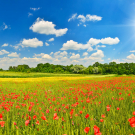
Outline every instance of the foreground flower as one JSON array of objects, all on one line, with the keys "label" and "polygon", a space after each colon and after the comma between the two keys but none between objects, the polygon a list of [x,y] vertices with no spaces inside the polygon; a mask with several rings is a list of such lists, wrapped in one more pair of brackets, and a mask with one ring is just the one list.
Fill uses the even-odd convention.
[{"label": "foreground flower", "polygon": [[1,128],[2,127],[4,127],[5,122],[4,121],[0,121]]},{"label": "foreground flower", "polygon": [[87,119],[89,116],[89,114],[86,114],[85,118]]},{"label": "foreground flower", "polygon": [[29,120],[28,120],[27,121],[26,119],[25,124],[27,127],[30,122]]},{"label": "foreground flower", "polygon": [[93,128],[94,128],[94,135],[101,135],[102,133],[100,131],[99,126],[98,128],[95,124]]},{"label": "foreground flower", "polygon": [[84,130],[85,133],[88,133],[90,128],[91,127],[86,127]]},{"label": "foreground flower", "polygon": [[130,122],[130,126],[133,127],[135,127],[135,117],[133,117],[127,120]]}]

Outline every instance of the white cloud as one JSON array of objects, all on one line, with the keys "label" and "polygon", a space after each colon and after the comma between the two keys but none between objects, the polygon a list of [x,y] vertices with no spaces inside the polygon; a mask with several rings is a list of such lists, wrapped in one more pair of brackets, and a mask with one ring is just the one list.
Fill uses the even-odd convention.
[{"label": "white cloud", "polygon": [[89,21],[101,21],[102,19],[102,17],[100,16],[87,14],[86,16],[86,20]]},{"label": "white cloud", "polygon": [[133,51],[129,51],[131,52],[135,52],[135,50],[131,50]]},{"label": "white cloud", "polygon": [[77,15],[77,13],[76,13],[74,14],[73,14],[71,18],[68,19],[68,22],[72,20],[75,20]]},{"label": "white cloud", "polygon": [[50,46],[49,45],[46,41],[45,44],[46,46]]},{"label": "white cloud", "polygon": [[42,34],[50,35],[53,34],[57,36],[55,37],[61,36],[65,34],[67,34],[65,33],[69,30],[67,28],[63,29],[56,29],[53,27],[57,26],[51,22],[47,21],[42,20],[44,19],[37,18],[37,19],[29,29],[33,31],[34,32]]},{"label": "white cloud", "polygon": [[15,52],[12,53],[7,55],[10,57],[20,57],[18,56],[20,55]]},{"label": "white cloud", "polygon": [[33,58],[34,57],[39,57],[37,56],[41,57],[46,54],[42,53],[39,53],[41,54],[34,54]]},{"label": "white cloud", "polygon": [[132,55],[127,56],[127,60],[128,59],[132,60],[135,59],[135,55],[134,54],[130,54]]},{"label": "white cloud", "polygon": [[91,57],[100,57],[100,58],[104,57],[104,54],[102,50],[97,50],[97,52],[92,54]]},{"label": "white cloud", "polygon": [[91,46],[95,45],[99,44],[99,43],[111,45],[116,44],[118,44],[120,41],[118,37],[113,38],[109,37],[105,38],[99,39],[90,38],[90,40],[86,43],[93,45]]},{"label": "white cloud", "polygon": [[6,54],[10,53],[9,52],[3,49],[3,50],[0,51],[0,55]]},{"label": "white cloud", "polygon": [[77,19],[81,19],[79,20],[84,23],[84,22],[89,21],[101,21],[102,19],[102,17],[100,16],[87,14],[86,17],[83,15],[78,15]]},{"label": "white cloud", "polygon": [[49,42],[54,41],[54,38],[51,38],[48,40]]},{"label": "white cloud", "polygon": [[52,52],[49,54],[52,55],[54,53]]},{"label": "white cloud", "polygon": [[8,28],[8,27],[4,22],[3,24],[4,28],[2,29],[4,30]]},{"label": "white cloud", "polygon": [[37,38],[32,38],[34,39],[23,39],[23,41],[21,41],[19,45],[21,45],[23,47],[31,47],[35,48],[39,46],[43,46],[43,42],[38,40]]},{"label": "white cloud", "polygon": [[73,55],[69,58],[72,59],[79,59],[80,57],[80,55],[78,54],[74,55],[76,54],[71,54]]},{"label": "white cloud", "polygon": [[115,50],[115,49],[116,48],[112,49]]},{"label": "white cloud", "polygon": [[83,26],[86,27],[85,23]]},{"label": "white cloud", "polygon": [[40,8],[40,7],[36,8],[29,8],[34,11],[41,9]]},{"label": "white cloud", "polygon": [[110,37],[106,38],[103,39],[102,37],[101,42],[103,44],[110,44],[108,45],[118,44],[120,40],[118,39],[120,38],[116,37],[114,39]]},{"label": "white cloud", "polygon": [[87,44],[91,44],[92,46],[95,45],[96,45],[100,43],[100,39],[98,39],[90,38],[88,42],[87,43]]},{"label": "white cloud", "polygon": [[68,53],[65,51],[64,51],[60,53],[60,55],[65,56],[66,54],[66,57]]},{"label": "white cloud", "polygon": [[112,61],[112,62],[121,63],[126,63],[124,62],[119,60],[121,59],[115,59],[113,60]]},{"label": "white cloud", "polygon": [[59,50],[74,50],[87,49],[91,46],[87,44],[84,45],[79,43],[72,40],[68,41],[62,45],[64,46]]},{"label": "white cloud", "polygon": [[108,60],[111,60],[109,57]]},{"label": "white cloud", "polygon": [[89,53],[85,52],[84,51],[83,56],[87,56],[88,54]]},{"label": "white cloud", "polygon": [[28,18],[30,16],[33,16],[33,14],[29,12],[28,14]]},{"label": "white cloud", "polygon": [[42,58],[47,59],[51,59],[53,58],[49,55],[48,54],[44,54],[42,57]]},{"label": "white cloud", "polygon": [[74,63],[78,63],[80,61],[74,60],[71,61]]},{"label": "white cloud", "polygon": [[61,52],[59,51],[54,53],[55,56],[59,54]]},{"label": "white cloud", "polygon": [[8,43],[6,43],[1,46],[4,47],[8,46]]}]

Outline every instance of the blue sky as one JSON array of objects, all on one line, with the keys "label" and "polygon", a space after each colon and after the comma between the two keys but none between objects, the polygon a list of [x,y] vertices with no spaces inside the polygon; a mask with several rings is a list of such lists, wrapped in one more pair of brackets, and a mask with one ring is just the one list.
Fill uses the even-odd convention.
[{"label": "blue sky", "polygon": [[16,66],[22,64],[27,64],[31,67],[35,67],[39,63],[45,63],[67,65],[74,64],[81,64],[87,67],[98,61],[98,62],[103,63],[108,63],[114,60],[116,63],[125,62],[129,62],[127,63],[135,62],[135,0],[67,0],[47,0],[12,0],[5,0],[0,2],[0,68],[6,69],[10,66]]}]

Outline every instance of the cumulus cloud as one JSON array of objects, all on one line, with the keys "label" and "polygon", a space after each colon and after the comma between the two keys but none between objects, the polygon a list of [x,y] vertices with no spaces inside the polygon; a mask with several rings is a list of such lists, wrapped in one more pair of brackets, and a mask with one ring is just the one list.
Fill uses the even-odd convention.
[{"label": "cumulus cloud", "polygon": [[43,42],[38,40],[37,38],[32,38],[34,39],[23,39],[23,41],[21,41],[19,45],[21,45],[23,47],[30,47],[37,48],[39,46],[43,46]]},{"label": "cumulus cloud", "polygon": [[41,9],[40,8],[40,7],[36,8],[29,8],[34,11]]},{"label": "cumulus cloud", "polygon": [[84,51],[83,56],[87,56],[88,54],[89,53],[85,52]]},{"label": "cumulus cloud", "polygon": [[47,59],[51,59],[53,58],[49,55],[48,54],[44,54],[42,57],[42,58]]},{"label": "cumulus cloud", "polygon": [[46,46],[50,46],[49,45],[46,41],[45,44]]},{"label": "cumulus cloud", "polygon": [[60,53],[60,55],[65,56],[67,56],[68,53],[65,51],[64,51]]},{"label": "cumulus cloud", "polygon": [[75,20],[77,15],[77,13],[76,13],[74,14],[73,14],[71,18],[68,19],[68,22],[72,20]]},{"label": "cumulus cloud", "polygon": [[134,54],[130,54],[132,55],[127,56],[127,59],[131,60],[135,59],[135,55]]},{"label": "cumulus cloud", "polygon": [[3,49],[3,50],[0,51],[0,55],[8,54],[9,52]]},{"label": "cumulus cloud", "polygon": [[120,41],[118,37],[113,38],[109,37],[105,38],[99,39],[90,38],[90,40],[86,43],[93,45],[91,46],[95,45],[99,44],[99,43],[111,45],[116,44],[118,44]]},{"label": "cumulus cloud", "polygon": [[49,42],[54,41],[54,38],[51,38],[48,40]]},{"label": "cumulus cloud", "polygon": [[[87,21],[101,21],[102,19],[102,17],[100,16],[87,14],[86,16],[82,15],[78,15],[77,17],[77,13],[75,14],[73,14],[71,18],[68,19],[68,22],[72,20],[79,19],[80,23],[81,25],[81,23],[85,23]],[[86,27],[86,25],[83,26]],[[79,24],[78,25],[79,27]]]},{"label": "cumulus cloud", "polygon": [[92,54],[91,57],[100,57],[100,58],[104,57],[104,54],[102,50],[97,50],[97,52]]},{"label": "cumulus cloud", "polygon": [[8,43],[6,43],[1,46],[4,47],[8,46]]},{"label": "cumulus cloud", "polygon": [[104,40],[102,37],[101,42],[103,44],[110,44],[108,45],[118,44],[120,40],[119,39],[118,37],[113,38],[109,37],[108,38],[104,38]]},{"label": "cumulus cloud", "polygon": [[93,51],[93,50],[92,46],[96,45],[97,45],[97,48],[98,47],[107,47],[104,45],[98,45],[96,44],[102,43],[100,44],[106,44],[111,45],[119,43],[120,40],[116,37],[117,38],[112,38],[108,37],[108,38],[97,39],[91,38],[89,40],[87,43],[88,44],[83,44],[76,42],[72,40],[70,40],[63,44],[63,47],[59,50],[76,50],[85,49],[89,49],[86,51]]},{"label": "cumulus cloud", "polygon": [[68,41],[62,45],[64,46],[59,50],[74,50],[87,49],[90,47],[88,44],[84,45],[79,43],[72,40]]},{"label": "cumulus cloud", "polygon": [[80,61],[74,60],[71,61],[74,63],[78,63]]},{"label": "cumulus cloud", "polygon": [[7,55],[10,57],[20,57],[18,56],[20,55],[15,52],[12,53]]},{"label": "cumulus cloud", "polygon": [[37,18],[37,19],[29,29],[33,31],[34,32],[42,34],[51,35],[53,34],[57,36],[55,37],[62,36],[65,34],[67,34],[65,33],[69,30],[67,28],[61,29],[55,29],[55,27],[56,25],[51,22],[47,21],[42,20],[44,19]]},{"label": "cumulus cloud", "polygon": [[80,57],[80,55],[78,54],[74,55],[76,54],[71,54],[73,55],[69,58],[72,59],[79,59]]}]

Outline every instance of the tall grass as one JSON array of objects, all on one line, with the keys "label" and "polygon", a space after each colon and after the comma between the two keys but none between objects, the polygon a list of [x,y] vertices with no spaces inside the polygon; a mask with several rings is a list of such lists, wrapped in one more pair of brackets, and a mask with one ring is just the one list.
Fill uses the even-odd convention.
[{"label": "tall grass", "polygon": [[40,78],[14,79],[8,78],[7,81],[0,79],[0,134],[7,135],[47,135],[45,134],[52,135],[86,135],[84,134],[93,135],[128,135],[135,134],[135,127],[131,126],[128,119],[134,117],[133,113],[135,110],[135,77],[118,77],[90,78],[67,77],[63,78],[59,77],[50,77],[48,78]]}]

